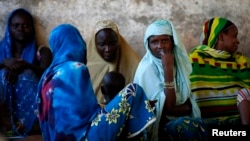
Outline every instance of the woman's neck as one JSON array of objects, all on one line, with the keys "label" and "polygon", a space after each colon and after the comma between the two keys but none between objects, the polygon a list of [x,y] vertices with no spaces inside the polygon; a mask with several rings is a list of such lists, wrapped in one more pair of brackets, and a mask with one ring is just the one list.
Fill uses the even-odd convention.
[{"label": "woman's neck", "polygon": [[21,58],[23,51],[26,45],[26,44],[19,42],[14,42],[13,44],[13,48],[12,53],[15,58]]}]

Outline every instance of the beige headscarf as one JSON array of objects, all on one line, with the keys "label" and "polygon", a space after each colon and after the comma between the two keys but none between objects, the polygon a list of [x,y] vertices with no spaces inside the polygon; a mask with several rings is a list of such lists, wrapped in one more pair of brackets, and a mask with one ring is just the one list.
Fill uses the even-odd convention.
[{"label": "beige headscarf", "polygon": [[[140,60],[140,58],[133,49],[120,34],[118,28],[114,22],[109,20],[103,20],[105,21],[100,21],[96,24],[90,40],[87,45],[87,66],[89,70],[94,90],[99,103],[103,103],[104,102],[104,98],[101,92],[101,88],[100,88],[103,77],[107,72],[113,71],[117,71],[123,74],[126,80],[126,84],[131,83],[133,80],[134,74],[138,64]],[[118,36],[118,40],[120,43],[120,47],[122,47],[118,49],[117,55],[115,61],[111,62],[107,62],[98,54],[95,43],[95,36],[100,30],[110,28],[116,32]]]}]

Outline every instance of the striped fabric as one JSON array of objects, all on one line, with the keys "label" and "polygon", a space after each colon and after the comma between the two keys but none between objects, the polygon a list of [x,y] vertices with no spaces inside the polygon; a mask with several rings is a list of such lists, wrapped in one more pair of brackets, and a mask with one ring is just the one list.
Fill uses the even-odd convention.
[{"label": "striped fabric", "polygon": [[237,109],[236,102],[237,93],[241,88],[250,86],[250,80],[246,76],[250,76],[250,72],[249,65],[246,58],[240,54],[235,54],[235,58],[239,59],[236,61],[226,61],[219,59],[204,57],[208,54],[202,54],[201,47],[195,49],[190,55],[190,60],[192,64],[193,70],[190,77],[191,83],[191,88],[201,110],[202,117],[214,117],[222,115],[229,115],[238,113]]},{"label": "striped fabric", "polygon": [[214,46],[218,36],[220,32],[224,31],[226,29],[232,25],[234,24],[230,21],[224,18],[216,17],[210,20],[206,21],[203,27],[203,32],[202,37],[203,35],[202,39],[203,38],[202,42],[204,45],[208,45],[208,46],[212,47]]},{"label": "striped fabric", "polygon": [[237,97],[237,107],[243,100],[247,100],[250,101],[250,89],[243,89],[239,91]]},{"label": "striped fabric", "polygon": [[221,120],[230,119],[239,119],[239,113],[237,109],[237,95],[239,91],[243,88],[250,88],[250,66],[248,58],[247,58],[238,52],[231,54],[227,52],[214,49],[213,47],[215,44],[218,36],[220,32],[226,29],[233,24],[233,23],[223,18],[216,17],[206,22],[203,27],[203,35],[202,44],[192,50],[189,56],[192,66],[193,70],[190,76],[191,86],[191,90],[195,99],[201,111],[201,117],[207,119],[223,119]]}]

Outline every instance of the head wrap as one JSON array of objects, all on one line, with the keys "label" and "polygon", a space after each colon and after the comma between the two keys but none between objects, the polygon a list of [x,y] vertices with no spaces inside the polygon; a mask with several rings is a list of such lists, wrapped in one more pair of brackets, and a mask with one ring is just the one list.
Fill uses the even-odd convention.
[{"label": "head wrap", "polygon": [[[44,73],[40,80],[38,87],[38,91],[37,98],[40,124],[44,139],[59,140],[63,139],[56,135],[57,134],[69,135],[75,139],[73,140],[79,140],[83,139],[86,134],[91,122],[96,115],[99,108],[92,86],[89,74],[88,68],[84,65],[86,56],[86,46],[85,42],[77,28],[75,26],[68,24],[61,24],[53,29],[50,34],[49,40],[49,44],[53,54],[53,59],[52,63],[49,67]],[[56,122],[51,123],[50,120],[56,120]]]},{"label": "head wrap", "polygon": [[[174,77],[176,97],[176,105],[183,104],[189,97],[193,107],[192,117],[200,117],[200,112],[197,105],[191,97],[190,83],[189,79],[189,75],[191,72],[191,65],[189,61],[185,46],[182,42],[180,37],[171,21],[165,20],[160,20],[155,21],[149,25],[144,36],[144,46],[146,50],[146,53],[139,64],[135,75],[134,82],[142,86],[147,96],[151,100],[158,100],[156,104],[156,112],[157,120],[155,124],[153,125],[152,129],[148,129],[154,134],[152,136],[153,140],[157,140],[158,136],[158,132],[159,122],[163,109],[165,101],[165,96],[163,84],[164,82],[164,72],[161,59],[154,56],[149,48],[148,44],[148,40],[150,36],[157,35],[169,35],[173,37],[174,43],[173,53],[175,58],[174,72]],[[172,117],[168,116],[169,119],[174,119],[178,117]]]},{"label": "head wrap", "polygon": [[22,56],[22,59],[32,64],[35,59],[36,51],[37,50],[35,42],[35,30],[33,18],[30,12],[22,8],[20,8],[15,10],[9,15],[9,16],[4,37],[1,41],[0,44],[0,62],[2,62],[4,58],[11,58],[12,56],[12,39],[10,33],[10,27],[11,21],[13,17],[19,14],[24,14],[28,16],[31,23],[31,27],[33,31],[31,40],[29,41],[24,49],[21,58]]},{"label": "head wrap", "polygon": [[86,59],[86,44],[77,28],[69,24],[62,24],[58,26],[51,31],[49,39],[49,43],[53,56],[53,60],[52,65],[54,65],[67,61],[76,61],[84,63],[87,63],[83,61],[87,60]]},{"label": "head wrap", "polygon": [[85,63],[86,57],[86,44],[77,28],[69,24],[61,24],[56,27],[51,31],[49,39],[50,48],[52,52],[53,56],[53,60],[51,64],[46,70],[43,74],[38,85],[38,90],[42,90],[42,84],[44,80],[48,74],[49,73],[53,72],[56,67],[57,66],[65,62],[70,61]]},{"label": "head wrap", "polygon": [[107,28],[109,28],[116,32],[118,35],[119,33],[118,28],[114,22],[110,20],[103,20],[105,21],[100,21],[96,23],[95,28],[95,33],[97,33],[101,30]]},{"label": "head wrap", "polygon": [[[178,77],[182,76],[183,78],[184,79],[188,79],[188,77],[191,72],[191,66],[189,62],[188,57],[185,46],[184,45],[180,37],[171,21],[165,20],[157,20],[150,25],[149,25],[146,31],[144,38],[144,46],[146,50],[145,58],[146,56],[150,61],[148,62],[153,62],[157,67],[157,68],[160,73],[159,78],[160,76],[163,81],[161,82],[164,82],[164,74],[161,60],[157,58],[154,56],[149,48],[148,43],[148,38],[153,35],[169,35],[173,37],[174,42],[174,46],[173,51],[175,58],[175,62],[176,66],[175,66],[178,71],[182,71],[182,73],[178,74],[174,74]],[[186,80],[186,82],[190,82],[187,80]]]},{"label": "head wrap", "polygon": [[[100,88],[103,77],[107,72],[113,71],[117,71],[123,74],[123,75],[126,79],[126,84],[131,83],[133,80],[135,71],[140,60],[140,58],[134,50],[127,42],[119,32],[117,25],[112,21],[110,20],[102,20],[104,21],[99,21],[95,26],[90,40],[87,46],[87,66],[89,70],[95,93],[99,102],[103,102],[104,99]],[[95,43],[95,39],[96,35],[99,31],[103,29],[106,29],[109,28],[113,30],[117,34],[119,45],[120,43],[120,48],[118,48],[116,58],[115,60],[111,62],[107,62],[101,57],[97,51]]]},{"label": "head wrap", "polygon": [[235,25],[232,22],[224,18],[219,17],[215,17],[211,19],[206,21],[203,26],[203,31],[201,39],[201,44],[206,45],[212,48],[213,48],[217,40],[219,34],[224,31],[226,30],[233,25]]}]

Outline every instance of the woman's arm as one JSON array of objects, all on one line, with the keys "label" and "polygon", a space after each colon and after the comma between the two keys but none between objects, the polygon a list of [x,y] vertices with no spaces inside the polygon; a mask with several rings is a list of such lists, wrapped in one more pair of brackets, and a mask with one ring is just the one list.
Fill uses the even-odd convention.
[{"label": "woman's arm", "polygon": [[164,77],[165,81],[164,92],[166,96],[166,98],[163,111],[163,115],[182,116],[184,116],[190,114],[192,111],[192,106],[189,99],[183,104],[177,106],[176,103],[176,96],[174,84],[174,77],[173,73],[174,63],[174,55],[170,52],[166,52],[168,53],[163,53],[161,58],[164,72]]},{"label": "woman's arm", "polygon": [[34,74],[35,72],[37,76],[40,77],[48,66],[49,66],[52,61],[52,54],[49,48],[45,47],[42,47],[39,51],[40,57],[39,64],[32,64],[20,59],[12,58],[8,58],[4,59],[2,64],[1,64],[0,68],[3,67],[7,68],[8,70],[6,75],[6,79],[10,82],[15,82],[17,79],[19,74],[23,72],[23,70],[28,69],[29,69],[33,70]]}]

